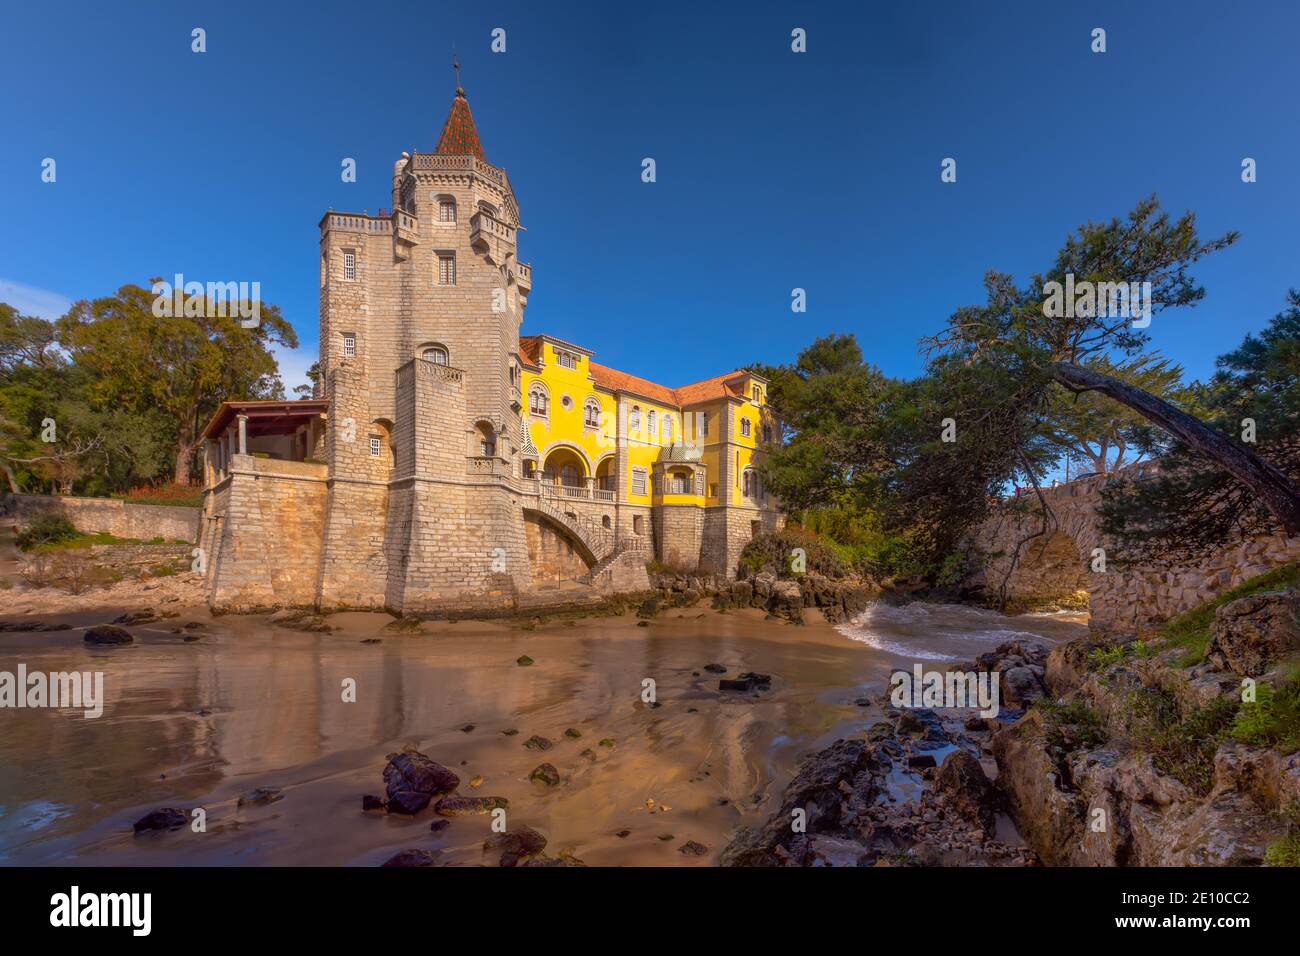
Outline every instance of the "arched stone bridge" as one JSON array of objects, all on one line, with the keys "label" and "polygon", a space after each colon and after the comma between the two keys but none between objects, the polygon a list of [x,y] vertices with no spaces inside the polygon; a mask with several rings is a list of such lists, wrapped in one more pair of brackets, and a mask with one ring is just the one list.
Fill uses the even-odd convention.
[{"label": "arched stone bridge", "polygon": [[[1114,475],[1097,475],[1042,491],[1056,518],[1056,527],[1023,545],[1007,586],[1008,597],[1019,602],[1050,601],[1081,590],[1087,592],[1092,627],[1105,633],[1140,632],[1277,565],[1300,558],[1300,539],[1287,540],[1284,536],[1259,537],[1225,549],[1194,564],[1120,568],[1119,556],[1102,539],[1097,511],[1101,489]],[[973,536],[974,547],[983,558],[983,567],[967,583],[982,584],[995,595],[1012,562],[1016,543],[1042,527],[1032,490],[1023,508],[1006,502]],[[1106,548],[1106,572],[1092,571],[1094,548]]]}]

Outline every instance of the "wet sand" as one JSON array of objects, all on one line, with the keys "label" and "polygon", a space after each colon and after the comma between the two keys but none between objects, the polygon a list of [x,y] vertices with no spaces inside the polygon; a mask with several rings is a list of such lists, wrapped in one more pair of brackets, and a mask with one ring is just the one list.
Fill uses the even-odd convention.
[{"label": "wet sand", "polygon": [[[431,809],[412,817],[361,812],[362,794],[383,795],[382,770],[389,754],[411,745],[458,773],[462,795],[506,797],[509,826],[529,825],[547,836],[552,857],[565,850],[591,865],[711,865],[739,824],[764,821],[804,755],[870,725],[880,714],[853,701],[885,689],[890,671],[933,656],[964,661],[1019,632],[1054,642],[1083,632],[1076,618],[1009,618],[973,609],[914,605],[911,612],[880,606],[842,632],[820,622],[803,627],[765,620],[759,610],[722,613],[701,607],[669,612],[640,627],[634,617],[584,619],[525,630],[493,622],[429,623],[415,635],[384,632],[388,614],[334,614],[332,634],[302,633],[271,625],[262,616],[211,618],[199,608],[158,623],[131,628],[137,644],[118,648],[86,648],[80,631],[0,635],[0,670],[103,670],[107,700],[102,718],[87,720],[78,711],[0,710],[0,863],[111,865],[375,865],[408,846],[439,851],[441,862],[463,865],[496,864],[482,849],[490,816],[454,817],[442,832],[430,833]],[[208,832],[132,833],[131,824],[151,809],[205,807]],[[702,670],[711,661],[727,666],[727,678],[749,670],[773,675],[772,690],[751,695],[718,691],[718,675]],[[283,799],[265,806],[237,808],[239,794],[266,786],[283,788]],[[527,778],[542,761],[554,764],[563,780],[550,789]],[[200,641],[188,643],[172,631],[188,621],[204,622]],[[641,701],[645,679],[654,680],[659,707]],[[78,625],[106,621],[101,614],[58,616]],[[554,742],[544,753],[523,746],[535,734]],[[698,858],[678,851],[689,839],[709,848]],[[356,680],[356,703],[343,702],[343,681]]]}]

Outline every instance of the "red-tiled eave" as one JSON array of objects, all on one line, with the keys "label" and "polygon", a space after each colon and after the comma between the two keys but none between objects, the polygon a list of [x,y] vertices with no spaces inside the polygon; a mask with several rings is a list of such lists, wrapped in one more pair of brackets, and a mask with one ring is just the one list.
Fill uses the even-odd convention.
[{"label": "red-tiled eave", "polygon": [[240,414],[249,417],[249,434],[276,434],[291,433],[302,424],[329,410],[329,402],[325,400],[310,399],[289,401],[251,401],[223,402],[203,430],[203,437],[211,439],[222,433]]}]

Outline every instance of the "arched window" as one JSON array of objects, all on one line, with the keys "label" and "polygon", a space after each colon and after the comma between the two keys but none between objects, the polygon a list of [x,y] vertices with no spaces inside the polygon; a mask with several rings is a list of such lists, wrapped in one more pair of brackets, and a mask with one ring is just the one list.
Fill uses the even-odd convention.
[{"label": "arched window", "polygon": [[639,405],[632,405],[629,416],[629,430],[633,432],[639,432],[641,425],[641,411]]},{"label": "arched window", "polygon": [[663,439],[665,443],[670,444],[674,441],[674,418],[670,415],[665,415],[663,419]]},{"label": "arched window", "polygon": [[742,490],[745,497],[750,497],[752,493],[753,473],[747,470],[743,474],[743,486]]},{"label": "arched window", "polygon": [[585,403],[584,408],[584,427],[591,428],[598,428],[600,424],[600,419],[601,413],[600,406],[597,400],[593,398],[589,398]]},{"label": "arched window", "polygon": [[542,417],[547,417],[549,408],[549,399],[546,391],[540,384],[534,384],[531,388],[529,394],[529,410],[530,414]]},{"label": "arched window", "polygon": [[496,451],[496,438],[495,431],[488,422],[480,422],[475,425],[476,439],[479,452],[483,457],[495,457]]},{"label": "arched window", "polygon": [[749,418],[746,417],[742,417],[741,422],[741,432],[742,436],[747,437],[751,435],[751,424]]},{"label": "arched window", "polygon": [[426,361],[441,365],[449,365],[449,354],[447,349],[440,345],[430,345],[423,348],[421,352],[421,358]]},{"label": "arched window", "polygon": [[652,438],[655,436],[656,432],[657,419],[655,410],[650,410],[647,415],[647,427],[648,435]]}]

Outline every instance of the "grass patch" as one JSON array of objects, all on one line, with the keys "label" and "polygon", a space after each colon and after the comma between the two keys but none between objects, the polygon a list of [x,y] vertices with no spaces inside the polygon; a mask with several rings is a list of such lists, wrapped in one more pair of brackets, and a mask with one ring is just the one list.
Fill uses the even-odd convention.
[{"label": "grass patch", "polygon": [[1107,647],[1094,647],[1087,658],[1091,670],[1098,672],[1102,671],[1129,658],[1146,658],[1151,656],[1153,650],[1145,641],[1137,640],[1127,643],[1117,644]]},{"label": "grass patch", "polygon": [[54,541],[48,541],[27,550],[36,553],[54,553],[88,549],[97,545],[113,545],[140,544],[139,539],[129,538],[120,538],[108,533],[95,533],[91,534],[77,533],[75,537]]},{"label": "grass patch", "polygon": [[1287,836],[1267,847],[1265,857],[1266,865],[1281,867],[1300,867],[1300,802],[1293,801],[1282,811],[1289,823],[1289,831]]},{"label": "grass patch", "polygon": [[1267,683],[1257,684],[1255,701],[1241,704],[1229,732],[1231,738],[1245,743],[1272,747],[1286,754],[1300,749],[1300,683],[1290,681],[1275,688]]},{"label": "grass patch", "polygon": [[1045,739],[1049,747],[1067,753],[1076,750],[1099,746],[1105,742],[1106,736],[1100,716],[1080,698],[1061,703],[1045,697],[1034,702],[1033,707],[1043,715]]},{"label": "grass patch", "polygon": [[1183,652],[1178,665],[1184,667],[1200,663],[1204,658],[1216,609],[1228,602],[1257,593],[1300,586],[1300,563],[1292,562],[1252,578],[1211,600],[1176,616],[1160,627],[1159,634],[1167,646],[1181,648]]},{"label": "grass patch", "polygon": [[1221,697],[1202,707],[1196,707],[1185,713],[1181,712],[1177,700],[1172,693],[1162,689],[1147,689],[1133,694],[1131,710],[1134,717],[1134,744],[1151,755],[1156,770],[1178,780],[1200,796],[1210,792],[1213,781],[1215,755],[1221,742],[1228,737],[1239,703],[1230,696]]}]

